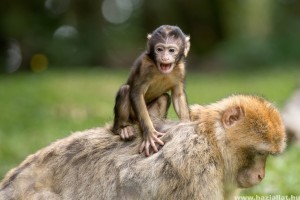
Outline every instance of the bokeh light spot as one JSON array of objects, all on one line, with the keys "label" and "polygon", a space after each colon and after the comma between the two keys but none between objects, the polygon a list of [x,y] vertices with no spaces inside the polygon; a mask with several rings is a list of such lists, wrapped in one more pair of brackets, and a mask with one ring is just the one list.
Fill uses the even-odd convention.
[{"label": "bokeh light spot", "polygon": [[127,21],[131,15],[133,10],[133,5],[131,1],[132,0],[104,0],[102,4],[102,13],[104,17],[107,21],[111,23],[118,24],[123,23]]},{"label": "bokeh light spot", "polygon": [[45,0],[45,8],[50,11],[55,15],[59,15],[65,13],[69,7],[70,3],[70,0]]},{"label": "bokeh light spot", "polygon": [[76,28],[72,26],[68,25],[63,25],[59,27],[54,33],[53,37],[56,38],[76,38],[78,34],[78,32]]},{"label": "bokeh light spot", "polygon": [[19,43],[15,40],[11,40],[9,46],[9,48],[7,50],[6,67],[6,71],[10,73],[17,71],[21,65],[22,61],[22,57],[21,50]]},{"label": "bokeh light spot", "polygon": [[31,62],[31,70],[34,72],[41,72],[47,69],[48,67],[48,61],[47,57],[43,54],[36,54],[32,57]]}]

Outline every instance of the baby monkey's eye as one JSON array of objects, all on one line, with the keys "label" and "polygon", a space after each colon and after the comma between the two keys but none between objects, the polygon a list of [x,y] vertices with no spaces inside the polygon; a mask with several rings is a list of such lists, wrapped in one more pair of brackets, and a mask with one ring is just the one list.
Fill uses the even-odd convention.
[{"label": "baby monkey's eye", "polygon": [[170,48],[169,51],[170,53],[174,53],[175,51],[175,49],[174,48]]},{"label": "baby monkey's eye", "polygon": [[162,47],[158,47],[156,50],[156,51],[161,52],[163,51],[163,48]]}]

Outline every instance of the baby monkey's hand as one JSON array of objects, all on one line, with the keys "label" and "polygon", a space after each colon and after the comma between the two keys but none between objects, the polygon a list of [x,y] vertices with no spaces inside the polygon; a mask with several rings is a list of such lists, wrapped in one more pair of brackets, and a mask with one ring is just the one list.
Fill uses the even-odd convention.
[{"label": "baby monkey's hand", "polygon": [[158,143],[160,145],[164,145],[164,143],[159,137],[163,136],[165,134],[160,132],[159,132],[155,130],[152,132],[148,133],[146,138],[144,138],[144,140],[141,145],[139,151],[139,153],[142,153],[145,149],[145,155],[148,157],[150,154],[150,148],[152,148],[154,153],[158,152],[158,151],[157,147],[155,143]]}]

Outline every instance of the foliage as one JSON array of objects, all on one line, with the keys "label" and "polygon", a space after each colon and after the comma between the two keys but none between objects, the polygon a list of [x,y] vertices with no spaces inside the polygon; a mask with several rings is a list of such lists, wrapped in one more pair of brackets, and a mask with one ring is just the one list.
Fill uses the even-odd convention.
[{"label": "foliage", "polygon": [[37,54],[43,54],[52,65],[68,67],[96,66],[103,65],[107,67],[123,67],[131,64],[133,59],[144,49],[146,34],[163,24],[171,24],[180,26],[186,34],[190,34],[192,43],[190,56],[193,63],[207,63],[199,67],[205,68],[216,62],[222,62],[214,68],[237,69],[235,67],[253,69],[248,67],[254,65],[260,66],[285,61],[299,62],[299,36],[300,31],[299,20],[299,1],[291,0],[282,0],[278,1],[268,0],[248,0],[238,1],[212,0],[192,1],[170,0],[159,1],[131,0],[95,0],[91,1],[69,0],[46,0],[42,1],[34,0],[21,1],[15,0],[3,0],[5,5],[0,8],[0,72],[14,72],[20,69],[35,70],[36,66],[32,64],[33,57]]},{"label": "foliage", "polygon": [[[119,86],[125,82],[128,72],[100,69],[88,69],[90,70],[64,71],[57,71],[49,70],[42,73],[30,74],[20,73],[12,75],[0,75],[0,105],[1,109],[0,122],[0,177],[4,176],[7,171],[18,164],[28,155],[56,140],[68,135],[72,132],[103,125],[113,120],[112,110],[114,102],[114,96]],[[292,91],[299,75],[300,70],[269,70],[267,71],[258,71],[254,73],[235,73],[215,74],[194,72],[188,71],[186,87],[189,103],[207,104],[232,94],[242,93],[262,95],[281,107]],[[296,172],[300,171],[299,148],[291,145],[283,155],[269,159],[266,177],[263,183],[253,189],[247,190],[247,194],[299,194],[300,175]],[[169,117],[176,120],[175,110],[171,110]]]}]

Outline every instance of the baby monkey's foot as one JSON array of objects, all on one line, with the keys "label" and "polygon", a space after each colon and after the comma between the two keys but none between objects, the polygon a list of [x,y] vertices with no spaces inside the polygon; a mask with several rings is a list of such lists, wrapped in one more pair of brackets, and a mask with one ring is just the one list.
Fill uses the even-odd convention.
[{"label": "baby monkey's foot", "polygon": [[123,141],[124,140],[131,140],[135,138],[135,135],[133,127],[129,125],[130,126],[125,126],[119,129],[119,134]]}]

